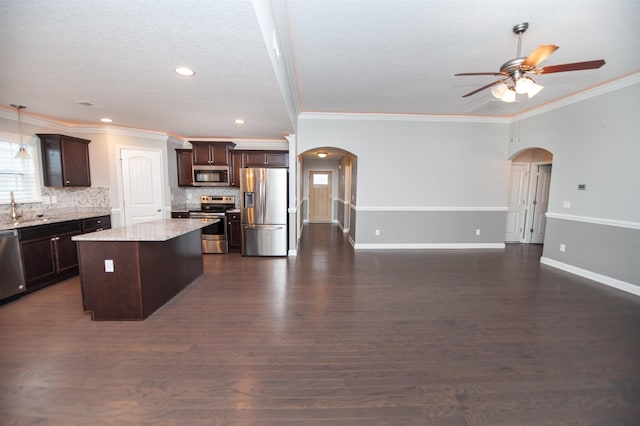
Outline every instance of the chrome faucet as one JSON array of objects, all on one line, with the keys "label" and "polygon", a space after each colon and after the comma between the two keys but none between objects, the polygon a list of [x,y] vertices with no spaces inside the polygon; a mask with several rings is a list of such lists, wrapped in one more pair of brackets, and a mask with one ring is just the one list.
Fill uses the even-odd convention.
[{"label": "chrome faucet", "polygon": [[20,215],[18,215],[16,209],[16,205],[13,191],[11,191],[10,196],[11,216],[12,220],[15,221],[19,218],[22,216]]}]

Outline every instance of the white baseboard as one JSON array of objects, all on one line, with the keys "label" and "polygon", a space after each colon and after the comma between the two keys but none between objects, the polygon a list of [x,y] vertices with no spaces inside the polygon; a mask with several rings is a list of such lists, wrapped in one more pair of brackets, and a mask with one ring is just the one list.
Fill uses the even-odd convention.
[{"label": "white baseboard", "polygon": [[640,297],[640,286],[636,285],[613,278],[577,267],[545,257],[541,257],[540,263],[578,275],[606,285],[632,294]]},{"label": "white baseboard", "polygon": [[350,238],[350,241],[356,250],[359,249],[372,250],[377,249],[386,250],[429,249],[505,249],[505,243],[425,243],[380,243],[353,243]]}]

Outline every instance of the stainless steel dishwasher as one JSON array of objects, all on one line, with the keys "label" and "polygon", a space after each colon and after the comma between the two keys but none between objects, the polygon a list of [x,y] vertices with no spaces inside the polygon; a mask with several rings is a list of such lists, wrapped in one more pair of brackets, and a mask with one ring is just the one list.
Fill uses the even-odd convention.
[{"label": "stainless steel dishwasher", "polygon": [[0,301],[25,291],[25,282],[17,230],[0,230]]}]

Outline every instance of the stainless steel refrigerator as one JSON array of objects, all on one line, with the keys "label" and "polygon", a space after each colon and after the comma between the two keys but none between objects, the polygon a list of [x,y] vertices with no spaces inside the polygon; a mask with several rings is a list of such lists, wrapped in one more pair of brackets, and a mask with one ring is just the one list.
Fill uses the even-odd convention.
[{"label": "stainless steel refrigerator", "polygon": [[288,239],[287,224],[288,173],[287,169],[263,168],[240,168],[240,177],[242,240],[242,255],[247,256],[286,256]]}]

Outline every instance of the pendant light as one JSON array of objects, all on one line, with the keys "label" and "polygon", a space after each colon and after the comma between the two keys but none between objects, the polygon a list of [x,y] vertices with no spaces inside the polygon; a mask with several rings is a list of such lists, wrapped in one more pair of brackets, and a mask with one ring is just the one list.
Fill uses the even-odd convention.
[{"label": "pendant light", "polygon": [[23,143],[22,127],[21,116],[21,110],[27,108],[22,105],[11,104],[11,106],[17,110],[18,116],[19,131],[20,139],[20,147],[18,151],[15,156],[15,158],[20,159],[31,159],[30,155],[27,151]]}]

